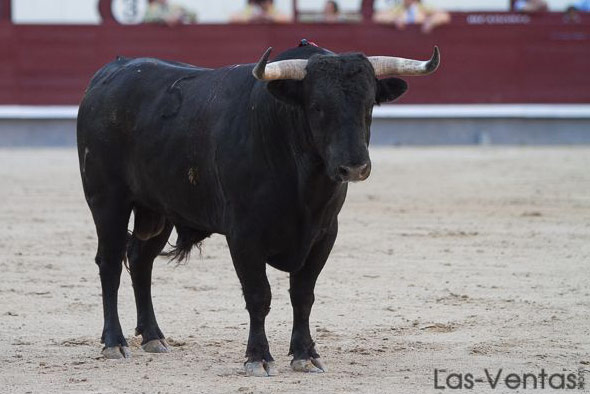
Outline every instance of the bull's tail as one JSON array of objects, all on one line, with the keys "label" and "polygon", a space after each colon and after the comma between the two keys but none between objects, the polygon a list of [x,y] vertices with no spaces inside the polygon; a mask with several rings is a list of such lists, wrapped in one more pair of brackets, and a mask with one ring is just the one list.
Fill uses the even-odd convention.
[{"label": "bull's tail", "polygon": [[196,246],[201,253],[201,245],[203,240],[211,235],[211,233],[209,233],[180,226],[176,226],[176,230],[178,235],[176,242],[169,251],[163,252],[159,255],[169,257],[171,262],[176,262],[177,264],[181,264],[189,259],[193,247]]}]

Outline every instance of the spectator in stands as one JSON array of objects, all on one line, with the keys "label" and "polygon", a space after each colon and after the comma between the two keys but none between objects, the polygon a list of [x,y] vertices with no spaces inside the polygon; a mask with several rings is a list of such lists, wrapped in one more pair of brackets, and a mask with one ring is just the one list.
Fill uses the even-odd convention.
[{"label": "spectator in stands", "polygon": [[376,13],[374,17],[375,22],[382,23],[388,23],[396,25],[400,29],[404,29],[409,24],[421,24],[423,33],[428,33],[438,26],[449,23],[451,18],[449,13],[426,6],[419,0],[403,0],[402,3],[389,9],[382,11]]},{"label": "spectator in stands", "polygon": [[336,22],[341,22],[345,20],[340,12],[339,6],[337,2],[333,0],[328,0],[325,4],[323,12],[323,22],[333,23]]},{"label": "spectator in stands", "polygon": [[514,10],[522,12],[548,12],[548,6],[545,0],[517,0],[514,5]]},{"label": "spectator in stands", "polygon": [[576,7],[572,6],[569,6],[566,10],[564,15],[563,20],[566,23],[575,23],[573,24],[581,23],[581,18],[579,14],[579,12]]},{"label": "spectator in stands", "polygon": [[195,13],[181,6],[174,4],[169,4],[168,0],[150,0],[150,2],[143,22],[150,23],[156,23],[165,24],[169,26],[175,26],[173,25],[195,23],[197,18]]},{"label": "spectator in stands", "polygon": [[230,21],[236,23],[258,23],[262,22],[273,23],[283,23],[290,22],[290,18],[280,12],[274,7],[273,0],[248,0],[248,4],[244,10],[232,16]]}]

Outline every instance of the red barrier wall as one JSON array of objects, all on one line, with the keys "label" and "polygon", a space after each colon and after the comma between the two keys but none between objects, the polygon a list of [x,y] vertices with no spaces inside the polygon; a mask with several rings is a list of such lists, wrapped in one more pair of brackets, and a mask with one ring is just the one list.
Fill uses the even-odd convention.
[{"label": "red barrier wall", "polygon": [[430,56],[433,45],[439,44],[442,54],[442,66],[436,75],[423,78],[408,78],[411,90],[400,102],[409,103],[590,103],[590,16],[584,15],[580,24],[565,23],[561,14],[542,14],[530,16],[518,14],[454,13],[452,24],[425,35],[415,26],[401,32],[392,27],[370,23],[325,25],[321,24],[255,25],[190,25],[171,28],[155,25],[121,26],[107,16],[101,26],[63,26],[15,25],[5,18],[0,18],[0,104],[77,104],[91,76],[101,65],[114,59],[116,55],[159,57],[212,67],[238,63],[255,62],[268,46],[275,47],[275,53],[298,44],[300,38],[307,38],[336,52],[361,51],[368,55],[392,55],[425,59]]}]

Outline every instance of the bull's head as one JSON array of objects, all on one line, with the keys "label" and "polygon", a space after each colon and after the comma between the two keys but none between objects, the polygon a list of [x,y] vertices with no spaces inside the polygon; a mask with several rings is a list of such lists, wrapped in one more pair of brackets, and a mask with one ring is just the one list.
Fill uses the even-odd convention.
[{"label": "bull's head", "polygon": [[378,79],[387,76],[418,76],[433,73],[438,67],[440,60],[438,48],[435,47],[434,54],[428,62],[392,57],[366,57],[361,54],[317,54],[308,59],[284,60],[267,64],[271,49],[267,50],[253,70],[253,74],[258,80],[269,81],[268,90],[278,99],[289,104],[299,106],[305,113],[312,135],[313,143],[324,162],[329,176],[336,182],[364,181],[370,175],[371,165],[368,150],[373,105],[395,100],[407,90],[406,82],[397,78]]}]

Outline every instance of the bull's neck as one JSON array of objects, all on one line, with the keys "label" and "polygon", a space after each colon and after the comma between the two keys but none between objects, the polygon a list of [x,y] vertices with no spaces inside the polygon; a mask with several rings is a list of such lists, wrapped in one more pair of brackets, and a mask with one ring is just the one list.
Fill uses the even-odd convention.
[{"label": "bull's neck", "polygon": [[282,103],[274,99],[267,92],[267,96],[260,108],[254,108],[252,119],[250,123],[252,133],[257,141],[255,145],[259,147],[274,177],[280,177],[287,176],[291,179],[297,179],[299,196],[308,204],[315,205],[322,204],[322,200],[331,200],[342,188],[342,184],[335,182],[328,177],[322,160],[313,143],[311,131],[305,112],[301,108]]}]

